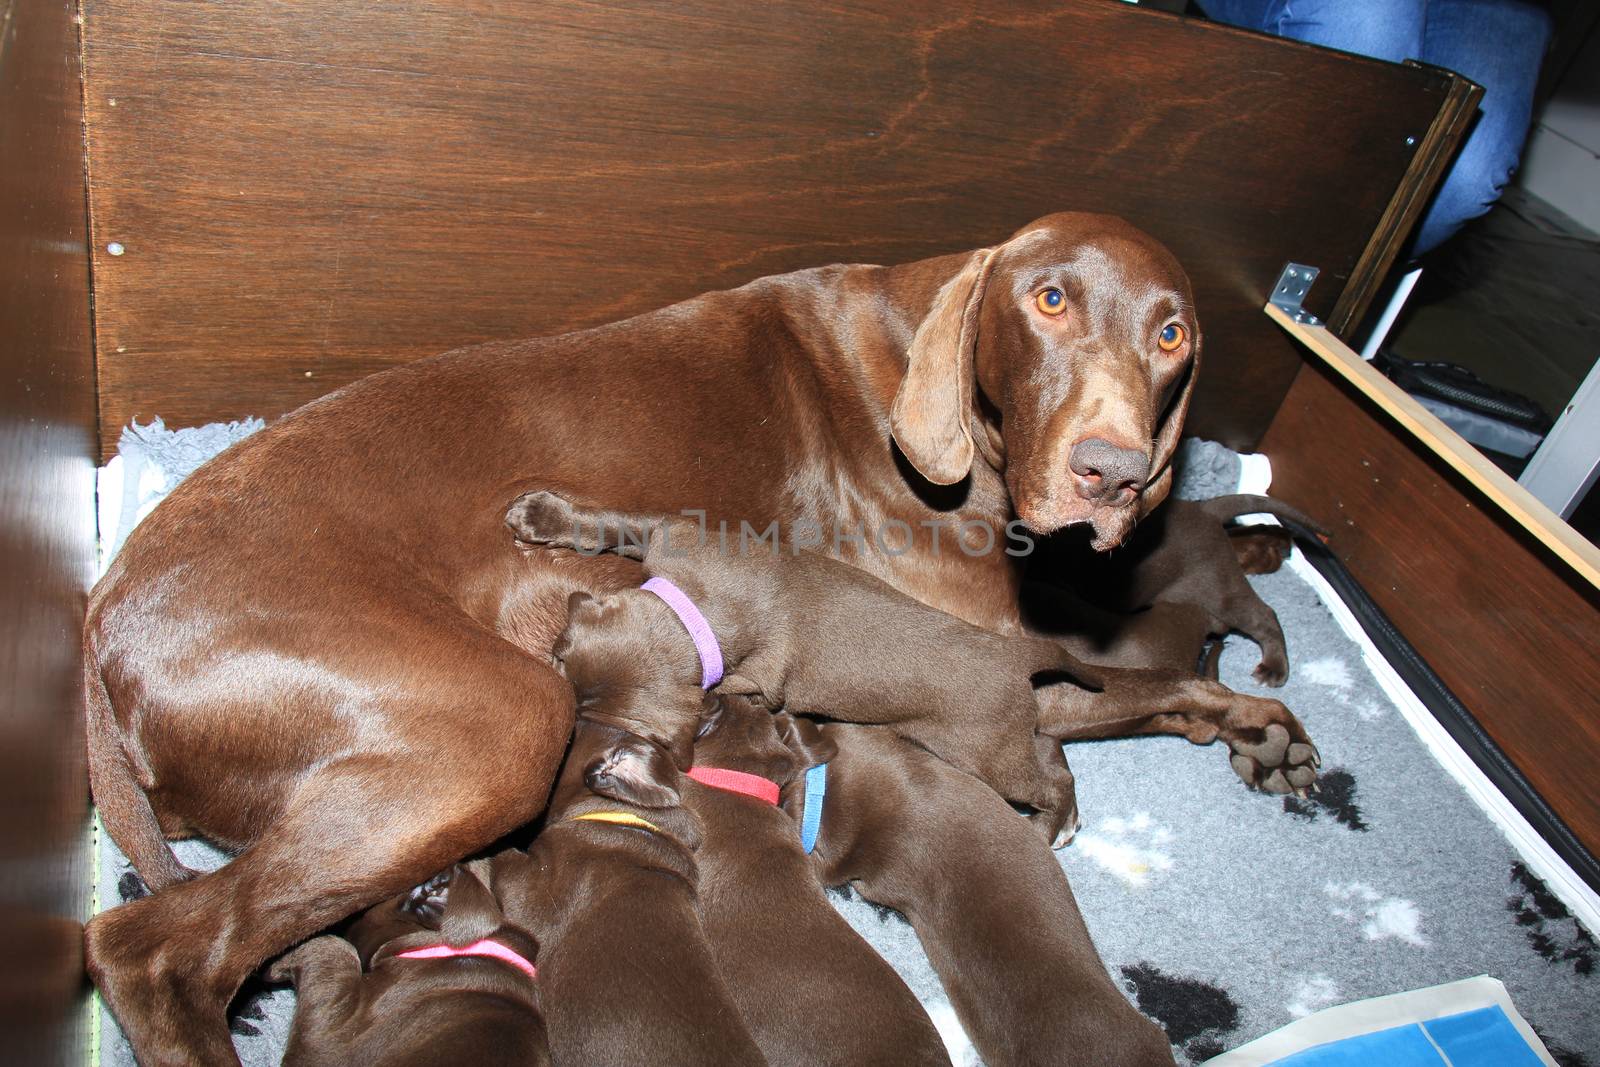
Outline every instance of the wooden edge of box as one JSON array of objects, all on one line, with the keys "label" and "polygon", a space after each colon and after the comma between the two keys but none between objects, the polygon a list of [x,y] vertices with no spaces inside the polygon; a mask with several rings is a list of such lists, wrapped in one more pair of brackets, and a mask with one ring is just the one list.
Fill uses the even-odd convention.
[{"label": "wooden edge of box", "polygon": [[1446,462],[1511,519],[1520,525],[1591,585],[1600,588],[1600,550],[1577,533],[1573,528],[1403,390],[1383,376],[1326,327],[1301,324],[1275,305],[1267,304],[1264,311],[1313,354],[1357,388],[1420,443]]},{"label": "wooden edge of box", "polygon": [[1344,338],[1361,322],[1376,293],[1450,163],[1461,140],[1474,117],[1483,92],[1480,86],[1450,71],[1431,67],[1446,79],[1445,97],[1428,130],[1423,134],[1416,153],[1328,317],[1329,330]]}]

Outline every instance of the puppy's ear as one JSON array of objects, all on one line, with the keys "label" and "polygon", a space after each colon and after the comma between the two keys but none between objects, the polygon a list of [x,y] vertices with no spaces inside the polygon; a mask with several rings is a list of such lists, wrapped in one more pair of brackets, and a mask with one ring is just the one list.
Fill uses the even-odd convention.
[{"label": "puppy's ear", "polygon": [[593,606],[598,604],[598,599],[588,592],[580,591],[574,591],[569,596],[567,602],[567,610],[569,622],[580,615],[593,610]]},{"label": "puppy's ear", "polygon": [[711,692],[707,691],[702,701],[701,717],[695,735],[696,740],[703,738],[718,728],[719,724],[722,720],[725,707],[724,699]]},{"label": "puppy's ear", "polygon": [[648,808],[668,808],[680,803],[680,794],[677,784],[679,772],[669,755],[658,746],[641,738],[630,737],[595,759],[585,770],[584,780],[587,787],[598,795]]},{"label": "puppy's ear", "polygon": [[272,984],[293,984],[297,989],[359,982],[362,974],[361,960],[355,947],[338,935],[326,934],[309,939],[280,957],[266,970],[265,979]]},{"label": "puppy's ear", "polygon": [[916,331],[908,349],[908,367],[891,407],[891,432],[902,452],[923,477],[938,485],[955,484],[969,473],[975,452],[970,426],[973,417],[974,367],[978,315],[994,259],[994,249],[986,249],[973,253],[959,272],[942,287]]},{"label": "puppy's ear", "polygon": [[467,866],[458,864],[454,869],[440,930],[447,942],[457,945],[469,944],[490,936],[503,922],[501,909],[485,883]]},{"label": "puppy's ear", "polygon": [[787,712],[780,712],[773,715],[775,728],[782,743],[791,750],[799,761],[799,769],[803,770],[819,764],[830,762],[837,754],[837,744],[825,735],[819,726],[811,720],[797,717]]},{"label": "puppy's ear", "polygon": [[1171,463],[1177,449],[1198,376],[1201,348],[1201,337],[1197,326],[1193,340],[1189,365],[1173,399],[1168,403],[1163,420],[1155,435],[1149,474],[1139,502],[1139,517],[1147,515],[1165,499],[1170,491],[1173,478]]}]

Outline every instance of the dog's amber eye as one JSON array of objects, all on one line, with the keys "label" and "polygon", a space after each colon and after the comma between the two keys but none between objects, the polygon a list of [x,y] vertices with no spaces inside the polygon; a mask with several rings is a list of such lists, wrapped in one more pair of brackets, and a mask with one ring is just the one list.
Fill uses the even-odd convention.
[{"label": "dog's amber eye", "polygon": [[1047,288],[1039,293],[1036,299],[1037,306],[1044,314],[1055,316],[1062,314],[1066,308],[1065,297],[1061,290],[1054,288]]},{"label": "dog's amber eye", "polygon": [[1161,332],[1158,338],[1158,345],[1164,352],[1173,352],[1182,346],[1188,336],[1184,327],[1175,323],[1167,325]]}]

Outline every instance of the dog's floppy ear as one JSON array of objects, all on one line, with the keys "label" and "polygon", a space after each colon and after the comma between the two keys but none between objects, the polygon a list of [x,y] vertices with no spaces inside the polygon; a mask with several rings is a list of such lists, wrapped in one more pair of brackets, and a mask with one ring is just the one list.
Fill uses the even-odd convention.
[{"label": "dog's floppy ear", "polygon": [[898,446],[917,471],[934,484],[955,484],[969,473],[975,453],[970,426],[973,414],[974,366],[978,314],[995,256],[993,248],[973,253],[959,272],[941,288],[909,344],[907,370],[891,407],[891,431]]},{"label": "dog's floppy ear", "polygon": [[799,761],[799,769],[804,770],[816,765],[830,762],[837,754],[837,745],[823,733],[819,726],[811,720],[797,717],[787,712],[778,712],[773,715],[775,728],[782,743],[793,752]]},{"label": "dog's floppy ear", "polygon": [[470,944],[491,935],[503,922],[500,906],[484,882],[468,866],[459,864],[454,868],[440,930],[447,942],[457,945]]},{"label": "dog's floppy ear", "polygon": [[587,787],[598,795],[648,808],[663,808],[675,806],[680,802],[677,767],[667,753],[657,745],[642,738],[630,736],[596,758],[585,770],[584,780]]},{"label": "dog's floppy ear", "polygon": [[1166,498],[1171,488],[1173,473],[1171,464],[1177,449],[1198,376],[1201,350],[1201,337],[1197,326],[1192,346],[1190,360],[1176,396],[1168,405],[1165,417],[1155,436],[1149,476],[1141,493],[1139,508],[1140,517],[1147,515]]},{"label": "dog's floppy ear", "polygon": [[574,591],[569,596],[567,602],[567,611],[569,620],[591,605],[597,603],[597,598],[588,592],[582,591]]}]

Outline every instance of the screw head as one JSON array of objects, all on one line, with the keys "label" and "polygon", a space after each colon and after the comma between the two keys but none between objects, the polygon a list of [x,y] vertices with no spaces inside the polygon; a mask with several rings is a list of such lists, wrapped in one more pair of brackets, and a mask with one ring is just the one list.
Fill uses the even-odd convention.
[{"label": "screw head", "polygon": [[107,253],[113,256],[120,256],[124,254],[126,248],[119,242],[109,242],[106,247]]}]

